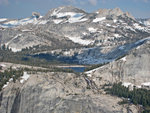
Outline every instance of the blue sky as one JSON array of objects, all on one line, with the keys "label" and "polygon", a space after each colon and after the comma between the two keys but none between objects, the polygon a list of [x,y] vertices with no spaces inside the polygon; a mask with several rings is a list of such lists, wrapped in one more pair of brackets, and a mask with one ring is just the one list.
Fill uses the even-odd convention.
[{"label": "blue sky", "polygon": [[139,17],[144,18],[150,18],[150,0],[0,0],[0,18],[23,18],[31,16],[32,12],[38,12],[42,14],[40,15],[45,15],[50,9],[55,8],[61,6],[67,5],[71,5],[82,9],[88,12],[93,12],[101,8],[108,8],[110,9],[118,7],[122,10],[126,12],[127,11],[131,13],[134,17],[139,18]]}]

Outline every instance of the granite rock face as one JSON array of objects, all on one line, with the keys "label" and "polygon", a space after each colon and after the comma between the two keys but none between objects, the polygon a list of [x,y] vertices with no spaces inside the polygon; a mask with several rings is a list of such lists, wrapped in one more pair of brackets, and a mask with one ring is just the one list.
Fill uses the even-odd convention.
[{"label": "granite rock face", "polygon": [[87,84],[83,77],[82,76],[78,76],[74,74],[60,73],[39,73],[35,74],[31,74],[30,78],[22,84],[18,81],[15,83],[9,83],[9,84],[6,88],[2,90],[0,97],[0,112],[3,113],[112,113],[116,112],[121,113],[126,113],[130,109],[133,113],[137,112],[138,109],[134,106],[133,105],[127,106],[118,105],[118,102],[122,100],[121,99],[107,95],[106,95],[95,93],[91,90],[86,88]]},{"label": "granite rock face", "polygon": [[120,16],[126,16],[133,19],[135,18],[129,13],[127,12],[124,13],[120,8],[115,8],[113,9],[100,9],[96,12],[100,15],[98,16],[111,16],[109,15],[113,16],[117,16],[115,17]]},{"label": "granite rock face", "polygon": [[[149,82],[150,80],[150,56],[150,41],[145,42],[147,43],[142,44],[142,45],[137,47],[132,50],[126,55],[119,59],[101,67],[96,69],[92,71],[91,72],[94,78],[97,77],[102,77],[104,83],[124,82],[128,82],[138,86],[142,84],[142,83]],[[99,81],[97,81],[97,84],[99,84]]]}]

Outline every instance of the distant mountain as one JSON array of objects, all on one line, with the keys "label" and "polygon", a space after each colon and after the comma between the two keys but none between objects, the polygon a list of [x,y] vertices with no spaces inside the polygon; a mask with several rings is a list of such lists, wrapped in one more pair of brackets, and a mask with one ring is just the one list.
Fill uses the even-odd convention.
[{"label": "distant mountain", "polygon": [[137,20],[141,23],[149,27],[150,27],[150,18],[146,19],[144,19],[138,18]]},{"label": "distant mountain", "polygon": [[[119,8],[111,9],[99,9],[93,13],[89,13],[77,8],[68,6],[51,9],[46,15],[42,16],[37,13],[33,13],[31,17],[23,19],[0,19],[0,55],[1,67],[0,72],[7,68],[11,71],[6,71],[0,75],[2,83],[0,83],[0,113],[53,113],[67,113],[65,112],[74,113],[82,113],[86,112],[91,113],[118,113],[116,112],[125,113],[129,112],[136,113],[145,112],[141,110],[150,110],[147,106],[149,101],[148,94],[149,92],[143,89],[139,90],[136,88],[150,88],[150,27],[145,22],[149,20],[135,19],[130,13],[121,11]],[[62,64],[66,69],[69,63],[71,68],[73,64],[83,64],[87,66],[87,71],[80,73],[74,73],[70,70],[60,69]],[[108,95],[105,89],[111,88],[112,84],[121,98],[117,98],[116,96]],[[118,83],[121,82],[125,87],[117,86],[112,83]],[[141,95],[136,96],[134,92],[139,92]],[[133,92],[128,92],[127,86]],[[141,105],[132,105],[138,102]],[[127,99],[121,97],[125,94]],[[13,71],[13,69],[17,69],[18,71]],[[114,94],[116,93],[112,90]]]},{"label": "distant mountain", "polygon": [[[1,19],[0,26],[1,26],[0,31],[0,44],[5,45],[12,49],[12,51],[16,52],[26,48],[32,48],[32,53],[35,55],[39,55],[40,53],[56,55],[60,58],[68,58],[78,63],[83,64],[95,64],[109,62],[129,52],[134,47],[128,47],[128,45],[132,46],[138,41],[146,38],[150,36],[150,28],[141,23],[128,13],[125,13],[118,8],[112,9],[101,9],[93,13],[88,13],[80,9],[70,6],[66,6],[64,7],[59,7],[51,10],[43,17],[38,14],[34,14],[29,18],[17,20]],[[123,49],[122,48],[127,46],[128,49]]]},{"label": "distant mountain", "polygon": [[33,12],[31,17],[22,19],[8,19],[4,18],[0,19],[0,28],[12,28],[24,25],[31,24],[44,24],[44,22],[39,20],[41,19],[39,18],[42,18],[42,16],[39,16],[41,15],[35,12]]}]

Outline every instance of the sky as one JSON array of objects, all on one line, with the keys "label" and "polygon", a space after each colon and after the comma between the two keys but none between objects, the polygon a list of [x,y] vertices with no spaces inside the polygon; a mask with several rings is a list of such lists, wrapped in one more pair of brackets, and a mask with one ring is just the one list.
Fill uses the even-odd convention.
[{"label": "sky", "polygon": [[45,15],[50,9],[59,7],[60,6],[68,6],[68,5],[83,9],[84,10],[90,13],[95,11],[99,9],[107,8],[108,9],[112,9],[117,7],[124,11],[124,12],[128,12],[132,14],[134,17],[139,18],[150,18],[150,0],[0,0],[0,18],[12,18],[16,19],[17,18],[21,18],[30,17],[32,14],[32,12],[38,12],[42,15]]}]

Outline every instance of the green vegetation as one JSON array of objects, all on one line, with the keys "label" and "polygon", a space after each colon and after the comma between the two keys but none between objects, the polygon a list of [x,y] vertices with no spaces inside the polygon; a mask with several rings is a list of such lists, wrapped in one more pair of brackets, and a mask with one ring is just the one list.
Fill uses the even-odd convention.
[{"label": "green vegetation", "polygon": [[39,69],[41,68],[38,69],[28,68],[27,67],[22,70],[30,72],[32,73],[43,72],[47,73],[45,72],[61,72],[72,73],[76,73],[74,71],[70,69],[66,69],[54,67],[42,69],[43,68]]},{"label": "green vegetation", "polygon": [[[45,58],[44,60],[44,58],[34,57],[30,55],[35,53],[34,48],[36,48],[36,47],[23,49],[21,52],[15,52],[15,53],[11,51],[11,48],[10,50],[8,46],[7,49],[5,45],[3,45],[0,49],[0,62],[6,62],[18,64],[22,64],[32,66],[36,66],[45,68],[49,69],[46,71],[55,72],[63,72],[76,73],[71,69],[67,69],[54,67],[54,65],[60,65],[64,64],[68,65],[64,60],[63,62],[63,58],[59,60],[56,57],[56,56],[51,57],[51,55],[44,56]],[[48,56],[48,60],[46,60],[46,56],[47,58]],[[69,61],[69,59],[65,59],[68,61]],[[38,69],[37,72],[39,71]]]},{"label": "green vegetation", "polygon": [[14,70],[11,68],[8,70],[3,71],[5,72],[0,72],[0,91],[1,91],[5,83],[6,84],[10,79],[11,78],[12,78],[14,83],[16,80],[17,79],[21,76],[23,76],[23,70],[22,69],[18,70]]},{"label": "green vegetation", "polygon": [[4,85],[12,78],[14,83],[15,81],[16,83],[16,80],[22,76],[23,76],[23,72],[26,71],[30,73],[34,74],[38,72],[45,72],[43,73],[50,72],[61,72],[74,73],[74,71],[70,69],[57,68],[55,67],[48,69],[44,69],[40,68],[42,69],[37,69],[29,68],[25,67],[27,68],[22,68],[15,70],[11,68],[8,68],[10,69],[3,71],[5,72],[0,72],[0,91],[1,91]]},{"label": "green vegetation", "polygon": [[[21,52],[17,52],[15,53],[10,50],[12,49],[10,49],[4,45],[2,45],[2,47],[0,49],[0,62],[8,62],[18,64],[23,64],[33,66],[43,67],[43,69],[37,68],[39,69],[31,68],[22,68],[15,70],[14,70],[11,68],[7,70],[3,71],[5,72],[0,72],[0,91],[1,91],[4,85],[5,84],[12,78],[14,83],[19,77],[21,77],[23,75],[23,71],[27,71],[31,73],[44,72],[59,72],[76,73],[72,70],[70,69],[58,68],[51,65],[61,64],[61,62],[57,61],[54,60],[49,62],[49,61],[43,59],[35,58],[34,58],[29,55],[26,55],[31,53],[33,53],[32,48],[30,48],[31,50],[26,49]],[[0,70],[2,70],[2,67],[0,67]]]},{"label": "green vegetation", "polygon": [[106,91],[107,93],[118,96],[119,97],[129,98],[131,103],[135,104],[135,105],[139,104],[143,106],[144,108],[144,109],[143,113],[150,113],[150,90],[142,89],[138,89],[134,88],[132,91],[128,90],[130,89],[123,86],[122,87],[122,83],[116,83],[114,84],[113,84],[112,88],[107,88]]},{"label": "green vegetation", "polygon": [[7,48],[9,47],[6,48],[4,44],[0,49],[0,62],[7,62],[19,64],[23,64],[32,66],[47,67],[47,68],[51,66],[52,65],[57,64],[55,65],[60,64],[64,64],[64,62],[58,61],[55,59],[51,59],[53,60],[48,61],[45,59],[36,58],[31,56],[32,53],[33,55],[33,48],[30,48],[30,50],[28,49],[24,49],[23,51],[14,53],[15,52],[10,51],[12,50]]},{"label": "green vegetation", "polygon": [[124,100],[117,103],[120,105],[127,104],[130,102],[126,99],[122,99]]}]

